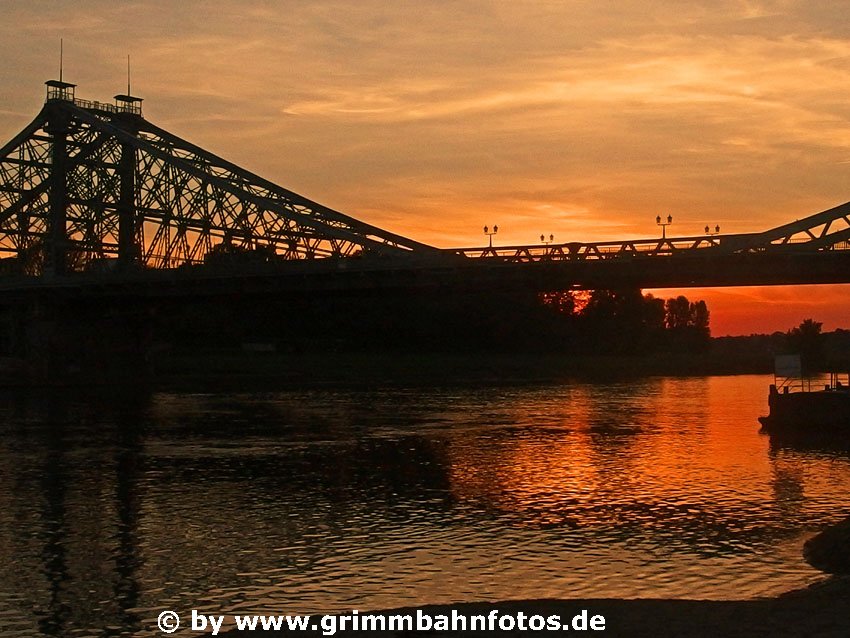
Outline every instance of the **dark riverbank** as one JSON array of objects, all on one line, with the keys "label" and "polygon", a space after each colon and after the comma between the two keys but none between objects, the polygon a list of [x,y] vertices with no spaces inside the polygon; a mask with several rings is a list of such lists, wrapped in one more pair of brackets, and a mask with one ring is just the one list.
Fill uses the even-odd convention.
[{"label": "dark riverbank", "polygon": [[[605,631],[582,630],[578,635],[599,635],[629,638],[746,638],[756,636],[798,638],[806,637],[829,638],[844,638],[850,634],[850,578],[832,578],[821,583],[773,598],[741,601],[668,600],[656,599],[620,600],[611,599],[506,601],[489,603],[468,603],[451,606],[426,606],[418,609],[432,618],[441,614],[451,617],[452,609],[465,616],[485,615],[496,609],[500,616],[524,613],[527,617],[559,615],[561,619],[569,619],[586,609],[589,616],[602,615],[605,619]],[[347,632],[337,632],[335,636],[399,636],[452,635],[451,632]],[[489,632],[471,631],[454,634],[465,636],[501,635],[506,636],[555,635],[550,631],[514,631]],[[380,613],[387,615],[411,614],[415,617],[417,609],[405,608]],[[246,634],[232,630],[218,635],[235,638]],[[256,636],[282,635],[284,633],[250,632]]]},{"label": "dark riverbank", "polygon": [[613,379],[655,375],[676,376],[700,376],[768,373],[772,371],[772,362],[759,359],[731,359],[722,353],[663,353],[640,356],[573,356],[561,354],[521,354],[475,353],[451,354],[407,352],[344,352],[292,353],[223,350],[190,353],[168,352],[157,356],[153,364],[151,377],[154,385],[172,387],[195,387],[199,385],[218,387],[301,385],[311,386],[334,385],[352,386],[371,385],[410,385],[452,383],[499,384],[503,383],[553,381],[577,377],[585,379]]},{"label": "dark riverbank", "polygon": [[[281,351],[272,343],[247,343],[238,348],[215,348],[187,350],[179,348],[154,348],[149,361],[151,377],[155,385],[190,386],[198,384],[223,384],[227,387],[246,385],[343,385],[352,386],[382,384],[499,383],[554,381],[569,378],[605,380],[646,376],[707,376],[773,373],[774,355],[781,351],[782,335],[752,335],[744,337],[714,337],[705,348],[698,350],[649,350],[625,354],[586,353],[539,349],[526,352],[501,348],[454,351],[442,349],[388,347],[379,349],[315,347],[306,350]],[[850,332],[840,330],[824,335],[825,369],[843,368],[850,365]]]},{"label": "dark riverbank", "polygon": [[573,355],[561,353],[511,353],[489,352],[449,353],[408,351],[280,352],[260,348],[192,350],[155,348],[146,358],[107,360],[64,367],[59,371],[47,372],[41,366],[11,357],[0,359],[0,384],[6,387],[46,386],[128,386],[170,389],[253,389],[328,386],[355,387],[381,385],[498,384],[552,382],[574,378],[590,380],[612,380],[651,376],[707,376],[772,373],[773,359],[757,356],[731,357],[724,351],[697,353],[648,353],[644,355]]}]

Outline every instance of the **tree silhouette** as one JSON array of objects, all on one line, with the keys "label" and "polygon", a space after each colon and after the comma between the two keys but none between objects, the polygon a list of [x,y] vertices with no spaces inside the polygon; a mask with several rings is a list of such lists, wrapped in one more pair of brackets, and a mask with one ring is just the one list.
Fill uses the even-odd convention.
[{"label": "tree silhouette", "polygon": [[683,295],[665,301],[665,323],[669,337],[670,344],[674,349],[701,350],[707,348],[710,342],[710,333],[709,322],[710,314],[704,301],[691,302]]},{"label": "tree silhouette", "polygon": [[691,325],[690,303],[686,297],[681,295],[675,298],[667,299],[665,306],[666,314],[665,319],[666,327],[671,330],[682,330]]},{"label": "tree silhouette", "polygon": [[803,371],[806,374],[816,371],[823,365],[823,348],[822,323],[809,318],[801,322],[799,326],[791,329],[786,335],[788,350],[801,355]]}]

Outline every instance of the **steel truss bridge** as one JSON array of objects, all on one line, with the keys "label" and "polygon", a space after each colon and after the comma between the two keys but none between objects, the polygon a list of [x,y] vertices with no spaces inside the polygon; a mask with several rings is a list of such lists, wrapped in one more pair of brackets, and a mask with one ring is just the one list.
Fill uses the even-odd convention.
[{"label": "steel truss bridge", "polygon": [[100,295],[133,292],[146,295],[209,294],[225,291],[255,292],[381,289],[522,287],[540,290],[834,283],[850,283],[850,203],[759,233],[736,234],[564,244],[439,249],[372,226],[285,189],[157,127],[142,116],[141,98],[118,94],[113,104],[77,99],[73,83],[47,81],[47,100],[35,119],[0,149],[0,290],[14,291],[66,289]]}]

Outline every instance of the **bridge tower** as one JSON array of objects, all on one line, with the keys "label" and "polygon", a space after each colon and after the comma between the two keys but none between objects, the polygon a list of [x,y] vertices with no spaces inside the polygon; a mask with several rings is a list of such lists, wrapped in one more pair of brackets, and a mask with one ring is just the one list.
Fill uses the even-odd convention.
[{"label": "bridge tower", "polygon": [[47,87],[47,99],[44,111],[46,118],[44,129],[50,139],[50,147],[49,202],[48,227],[44,250],[44,271],[46,275],[61,275],[67,271],[67,165],[68,159],[67,140],[70,129],[70,116],[61,106],[62,102],[74,102],[76,85],[60,80],[50,80],[45,83]]},{"label": "bridge tower", "polygon": [[[137,159],[136,146],[128,140],[121,140],[120,145],[120,157],[118,167],[118,175],[120,184],[117,207],[118,213],[118,255],[119,265],[122,270],[127,270],[140,263],[142,252],[138,239],[142,231],[136,212],[136,173]],[[117,117],[121,119],[124,130],[137,137],[139,132],[139,121],[142,115],[141,108],[142,98],[130,95],[128,83],[128,93],[114,96],[118,112]]]}]

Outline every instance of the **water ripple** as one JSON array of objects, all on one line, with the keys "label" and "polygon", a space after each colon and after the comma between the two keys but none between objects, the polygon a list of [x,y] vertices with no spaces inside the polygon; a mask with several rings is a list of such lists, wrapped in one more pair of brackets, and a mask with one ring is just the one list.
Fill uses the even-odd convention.
[{"label": "water ripple", "polygon": [[759,434],[756,418],[765,408],[766,377],[720,377],[488,388],[390,389],[367,392],[309,391],[254,394],[161,394],[128,401],[66,399],[49,405],[15,396],[0,403],[0,637],[87,635],[148,636],[161,609],[309,613],[489,599],[595,596],[623,597],[744,598],[772,594],[812,582],[820,576],[800,561],[802,543],[818,528],[845,515],[850,484],[850,459],[845,452],[777,448]]}]

